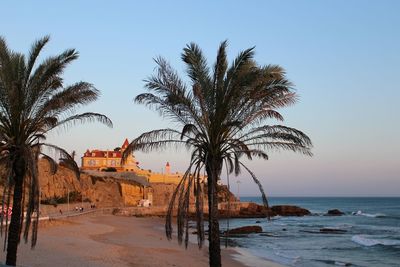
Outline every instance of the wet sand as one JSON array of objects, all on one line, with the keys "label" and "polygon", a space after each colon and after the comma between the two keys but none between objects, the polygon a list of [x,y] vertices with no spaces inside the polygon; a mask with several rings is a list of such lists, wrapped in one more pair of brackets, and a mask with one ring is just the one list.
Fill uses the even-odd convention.
[{"label": "wet sand", "polygon": [[[153,218],[122,217],[110,215],[88,215],[59,221],[43,223],[39,230],[38,244],[34,250],[30,250],[30,245],[22,243],[19,248],[18,257],[18,265],[25,266],[131,266],[149,267],[151,266],[208,267],[208,258],[207,247],[199,250],[197,244],[189,244],[187,251],[183,246],[179,246],[176,240],[168,241],[163,231],[164,219]],[[222,260],[223,266],[237,267],[254,266],[254,261],[243,264],[233,259],[238,258],[247,261],[232,249],[222,249]],[[278,267],[275,263],[262,261],[262,266]],[[1,256],[1,262],[5,261],[5,252]]]}]

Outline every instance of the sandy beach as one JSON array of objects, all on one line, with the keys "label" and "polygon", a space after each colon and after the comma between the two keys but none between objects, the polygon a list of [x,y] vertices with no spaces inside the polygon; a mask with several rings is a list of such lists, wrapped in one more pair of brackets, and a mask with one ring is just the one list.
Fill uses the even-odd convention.
[{"label": "sandy beach", "polygon": [[[39,236],[38,243],[35,249],[31,250],[29,244],[21,243],[18,253],[18,265],[25,266],[132,266],[179,266],[204,267],[208,266],[207,247],[199,250],[196,244],[189,244],[187,251],[183,246],[179,246],[176,240],[168,241],[163,231],[164,219],[156,218],[123,217],[110,215],[101,215],[97,214],[78,217],[57,221],[43,223],[39,230]],[[223,266],[241,267],[246,266],[262,266],[277,267],[281,265],[270,262],[249,261],[245,264],[236,260],[246,261],[246,255],[239,254],[233,249],[222,249],[222,256]],[[5,253],[2,253],[1,262],[5,262]]]}]

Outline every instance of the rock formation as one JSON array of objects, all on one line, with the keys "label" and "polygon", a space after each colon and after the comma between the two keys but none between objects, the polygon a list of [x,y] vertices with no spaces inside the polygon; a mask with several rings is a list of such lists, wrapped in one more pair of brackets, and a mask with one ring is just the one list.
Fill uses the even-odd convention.
[{"label": "rock formation", "polygon": [[228,231],[227,230],[227,234],[244,234],[257,233],[261,233],[263,231],[262,227],[258,226],[242,226],[244,227],[235,228]]},{"label": "rock formation", "polygon": [[228,203],[220,203],[219,208],[221,218],[222,217],[247,218],[258,218],[267,217],[267,214],[272,217],[275,216],[304,216],[312,214],[306,209],[295,206],[287,205],[272,206],[268,211],[265,206],[254,203],[248,202],[235,202],[231,203],[228,209]]},{"label": "rock formation", "polygon": [[331,209],[333,210],[328,210],[327,214],[325,215],[328,216],[339,216],[344,215],[344,212],[341,211],[337,209]]},{"label": "rock formation", "polygon": [[280,215],[281,216],[302,216],[311,215],[311,212],[308,210],[300,207],[289,205],[279,205],[277,206],[271,206],[272,216]]}]

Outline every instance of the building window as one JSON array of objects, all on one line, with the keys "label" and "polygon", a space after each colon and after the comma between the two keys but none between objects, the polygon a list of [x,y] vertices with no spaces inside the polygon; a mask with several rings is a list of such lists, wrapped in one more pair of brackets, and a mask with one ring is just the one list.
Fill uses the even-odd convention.
[{"label": "building window", "polygon": [[88,163],[89,166],[95,166],[96,164],[95,160],[89,160]]},{"label": "building window", "polygon": [[111,160],[111,164],[110,165],[112,166],[116,166],[116,161],[115,160]]},{"label": "building window", "polygon": [[93,157],[95,157],[95,153],[93,151],[92,156]]}]

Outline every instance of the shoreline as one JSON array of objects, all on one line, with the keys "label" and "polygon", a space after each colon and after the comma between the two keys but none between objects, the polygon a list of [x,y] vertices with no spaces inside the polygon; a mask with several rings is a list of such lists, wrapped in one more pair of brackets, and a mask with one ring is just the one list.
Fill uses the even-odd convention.
[{"label": "shoreline", "polygon": [[[37,246],[31,251],[29,241],[27,245],[22,241],[18,249],[18,255],[17,264],[23,266],[133,266],[175,266],[208,267],[208,250],[206,245],[199,251],[197,244],[189,243],[187,251],[183,245],[179,245],[176,239],[168,241],[163,230],[163,219],[151,217],[140,218],[98,214],[84,216],[53,221],[42,225],[39,230]],[[257,266],[251,259],[234,248],[221,248],[222,264],[226,266],[238,267]],[[273,262],[262,260],[262,266],[274,267],[283,266]],[[5,251],[1,257],[1,262],[5,262]]]}]

